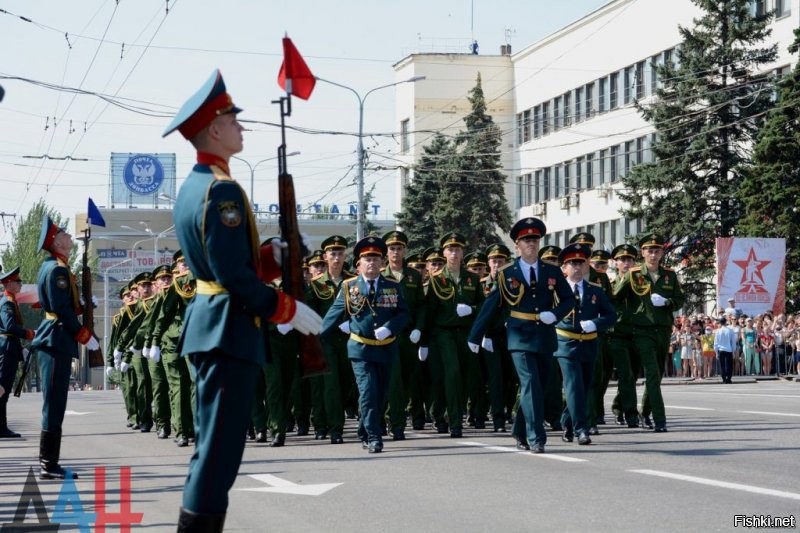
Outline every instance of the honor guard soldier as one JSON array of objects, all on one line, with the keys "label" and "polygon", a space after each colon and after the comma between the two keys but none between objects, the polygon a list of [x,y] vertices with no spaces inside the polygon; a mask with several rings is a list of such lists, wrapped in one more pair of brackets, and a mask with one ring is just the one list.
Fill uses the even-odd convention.
[{"label": "honor guard soldier", "polygon": [[[505,314],[498,313],[488,328],[484,338],[488,340],[487,345],[491,350],[484,346],[484,351],[492,354],[482,353],[483,359],[487,372],[487,380],[490,412],[492,417],[494,432],[506,432],[505,421],[511,419],[511,414],[516,399],[518,384],[510,354],[508,350],[505,324],[506,318]],[[503,244],[494,244],[487,248],[486,253],[489,270],[489,274],[481,280],[486,297],[496,288],[499,271],[508,265],[511,258],[511,251]]]},{"label": "honor guard soldier", "polygon": [[135,372],[129,371],[130,366],[126,354],[128,350],[120,350],[116,348],[121,337],[133,320],[138,299],[138,288],[132,279],[120,292],[120,296],[123,302],[111,335],[108,346],[113,348],[107,356],[112,358],[115,369],[119,370],[122,389],[128,417],[128,427],[135,431],[140,429],[139,413],[137,407],[136,394],[137,384]]},{"label": "honor guard soldier", "polygon": [[262,319],[277,323],[290,322],[299,332],[315,334],[320,331],[321,319],[304,304],[267,286],[262,280],[276,277],[278,266],[272,254],[264,254],[263,264],[255,220],[244,190],[230,175],[229,158],[243,148],[242,127],[235,116],[241,110],[233,104],[219,71],[215,71],[205,84],[180,109],[163,135],[179,130],[197,151],[197,163],[181,187],[174,209],[175,230],[186,261],[196,280],[196,294],[186,313],[178,348],[181,354],[189,357],[196,371],[197,402],[196,423],[196,447],[190,463],[177,531],[222,531],[228,502],[228,492],[236,478],[243,452],[257,373],[264,364],[266,356]]},{"label": "honor guard soldier", "polygon": [[153,270],[152,275],[154,282],[154,303],[150,308],[144,320],[143,326],[145,331],[143,354],[148,360],[148,368],[150,373],[153,398],[153,416],[156,426],[158,439],[167,439],[171,433],[171,415],[169,397],[169,388],[165,369],[160,350],[151,353],[151,349],[154,329],[161,311],[166,293],[172,282],[172,274],[170,265],[165,264],[157,267]]},{"label": "honor guard soldier", "polygon": [[607,274],[609,266],[609,261],[611,258],[611,253],[603,249],[593,250],[593,251],[589,259],[590,266],[595,269],[598,273],[603,274]]},{"label": "honor guard soldier", "polygon": [[421,253],[416,253],[406,256],[406,262],[407,266],[417,271],[424,278],[425,273],[426,265],[425,261]]},{"label": "honor guard soldier", "polygon": [[[479,277],[462,269],[463,250],[466,243],[463,235],[453,232],[442,237],[440,242],[446,262],[443,268],[430,276],[426,302],[426,327],[423,331],[422,347],[431,347],[430,371],[433,396],[433,412],[437,433],[447,433],[449,424],[450,438],[462,438],[462,415],[467,399],[467,392],[476,402],[475,382],[478,369],[477,359],[470,355],[466,343],[469,330],[485,298]],[[444,417],[445,408],[442,398],[446,401],[447,422]]]},{"label": "honor guard soldier", "polygon": [[21,313],[16,298],[22,288],[22,281],[19,275],[19,266],[7,272],[0,273],[0,282],[3,287],[3,293],[0,299],[0,438],[19,438],[20,434],[13,432],[8,428],[7,415],[7,403],[12,390],[18,367],[23,358],[22,340],[31,341],[34,337],[34,330],[24,327]]},{"label": "honor guard soldier", "polygon": [[421,363],[418,359],[417,348],[425,321],[424,310],[425,296],[422,276],[418,271],[405,265],[404,261],[409,237],[401,231],[391,231],[382,236],[386,246],[388,263],[381,273],[384,278],[397,282],[402,286],[409,313],[409,322],[402,332],[397,332],[399,357],[393,366],[388,395],[389,406],[388,411],[392,440],[405,440],[406,412],[410,400],[412,408],[412,428],[423,429],[425,421],[422,399]]},{"label": "honor guard soldier", "polygon": [[547,438],[544,427],[544,390],[554,352],[558,348],[554,324],[563,318],[574,308],[574,296],[567,283],[561,270],[538,259],[539,243],[546,233],[546,225],[537,218],[529,217],[518,221],[511,229],[510,236],[516,245],[518,256],[517,260],[498,274],[497,289],[491,293],[469,333],[469,347],[473,352],[477,352],[493,317],[498,313],[508,312],[507,327],[508,347],[520,381],[520,407],[517,411],[512,433],[518,441],[518,449],[530,449],[534,453],[544,453]]},{"label": "honor guard soldier", "polygon": [[665,410],[660,385],[667,354],[673,320],[673,312],[677,311],[684,305],[685,297],[675,272],[660,265],[664,252],[664,239],[659,235],[652,233],[644,236],[639,243],[644,262],[629,270],[614,287],[613,296],[615,300],[628,306],[632,313],[633,335],[633,345],[645,372],[645,389],[642,412],[646,426],[651,412],[656,432],[667,432]]},{"label": "honor guard soldier", "polygon": [[487,275],[488,269],[488,259],[485,253],[475,251],[464,256],[464,260],[467,271],[477,274],[482,279]]},{"label": "honor guard soldier", "polygon": [[[41,467],[40,479],[64,479],[68,472],[59,465],[62,425],[65,412],[71,372],[72,359],[79,357],[78,344],[82,344],[89,350],[99,350],[99,343],[92,335],[88,328],[82,326],[78,318],[82,313],[77,282],[68,265],[68,258],[73,246],[72,236],[54,223],[48,215],[44,215],[38,245],[39,249],[47,251],[49,255],[40,268],[37,280],[39,302],[44,312],[44,319],[36,330],[32,345],[37,352],[40,372],[43,399],[39,462]],[[75,473],[70,473],[73,479],[78,477]]]},{"label": "honor guard soldier", "polygon": [[566,279],[574,295],[573,310],[556,324],[558,348],[554,354],[562,371],[566,405],[561,418],[563,430],[562,441],[571,442],[576,435],[580,445],[590,445],[590,427],[595,425],[587,409],[589,397],[594,377],[594,367],[600,348],[598,333],[608,330],[615,323],[616,313],[604,291],[597,285],[584,280],[585,267],[591,251],[588,245],[573,243],[565,247],[559,256]]},{"label": "honor guard soldier", "polygon": [[427,282],[431,276],[441,271],[445,264],[445,258],[441,247],[428,247],[423,253],[426,265],[426,277],[425,281]]},{"label": "honor guard soldier", "polygon": [[[546,379],[547,384],[544,391],[545,420],[553,431],[562,431],[562,427],[560,421],[564,406],[562,391],[563,383],[560,366],[556,364],[551,364],[549,368],[549,374]],[[549,245],[540,248],[538,255],[539,259],[544,263],[552,265],[560,268],[559,255],[562,249],[554,245]]]},{"label": "honor guard soldier", "polygon": [[315,250],[308,258],[307,262],[312,279],[316,277],[325,273],[327,269],[327,264],[325,260],[324,255],[322,250]]},{"label": "honor guard soldier", "polygon": [[343,282],[333,305],[329,309],[323,321],[323,336],[348,332],[347,349],[359,389],[359,404],[361,415],[358,432],[363,447],[371,453],[380,453],[383,448],[382,433],[384,425],[383,414],[392,368],[399,356],[398,335],[405,331],[409,316],[402,285],[381,275],[382,258],[387,252],[386,244],[379,237],[369,236],[359,241],[354,248],[354,254],[359,264],[359,276]]},{"label": "honor guard soldier", "polygon": [[554,245],[548,245],[541,248],[538,253],[538,258],[543,262],[555,266],[559,267],[558,258],[562,248]]}]

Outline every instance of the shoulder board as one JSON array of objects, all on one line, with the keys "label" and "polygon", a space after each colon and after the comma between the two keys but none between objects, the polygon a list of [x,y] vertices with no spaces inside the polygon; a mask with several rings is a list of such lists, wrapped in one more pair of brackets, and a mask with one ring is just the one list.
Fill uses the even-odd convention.
[{"label": "shoulder board", "polygon": [[514,261],[510,261],[498,269],[501,271],[511,267],[514,265]]},{"label": "shoulder board", "polygon": [[641,270],[641,266],[634,266],[629,269],[630,272],[640,272]]},{"label": "shoulder board", "polygon": [[595,287],[600,288],[602,289],[602,285],[599,283],[595,282],[587,281],[587,284]]},{"label": "shoulder board", "polygon": [[[343,281],[351,281],[357,279],[358,276],[353,274],[354,273],[347,273],[343,272]],[[388,280],[386,281],[390,281],[392,280]],[[346,276],[344,275],[347,274]]]},{"label": "shoulder board", "polygon": [[490,276],[486,276],[480,279],[481,283],[486,283],[484,282],[490,281]]},{"label": "shoulder board", "polygon": [[327,274],[323,273],[322,273],[313,277],[311,281],[318,281]]}]

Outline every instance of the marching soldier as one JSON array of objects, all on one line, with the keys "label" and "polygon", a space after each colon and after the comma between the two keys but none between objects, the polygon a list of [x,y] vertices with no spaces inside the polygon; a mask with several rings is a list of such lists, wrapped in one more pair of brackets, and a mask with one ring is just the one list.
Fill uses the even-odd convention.
[{"label": "marching soldier", "polygon": [[485,253],[476,251],[464,256],[464,260],[467,271],[476,274],[482,279],[487,275],[488,269],[488,259]]},{"label": "marching soldier", "polygon": [[539,260],[538,255],[540,239],[546,234],[545,224],[537,218],[530,217],[519,221],[511,228],[510,235],[517,247],[518,257],[513,264],[499,272],[496,290],[491,293],[469,333],[469,348],[476,354],[488,327],[495,313],[508,311],[509,315],[507,322],[508,347],[515,365],[520,383],[520,407],[517,411],[512,433],[518,441],[518,448],[544,454],[547,439],[544,427],[544,391],[553,353],[558,348],[554,324],[565,317],[574,306],[574,295],[560,270]]},{"label": "marching soldier", "polygon": [[675,272],[660,265],[664,252],[664,242],[662,236],[652,233],[644,236],[639,243],[640,248],[644,261],[641,265],[631,268],[613,288],[614,299],[627,305],[632,313],[633,335],[633,345],[645,372],[645,390],[642,413],[646,426],[651,410],[656,432],[667,432],[665,411],[660,386],[664,363],[658,363],[666,360],[674,312],[683,306],[685,297]]},{"label": "marching soldier", "polygon": [[137,408],[136,395],[137,384],[135,372],[129,372],[129,363],[125,361],[125,354],[117,348],[119,339],[133,320],[138,299],[138,290],[135,283],[132,281],[120,290],[120,297],[124,304],[115,318],[108,346],[112,348],[107,355],[107,365],[106,374],[111,375],[110,367],[120,371],[120,380],[128,418],[128,427],[135,431],[140,429],[139,413]]},{"label": "marching soldier", "polygon": [[[420,381],[412,379],[420,373],[418,368],[422,363],[418,360],[417,347],[425,321],[423,312],[425,296],[422,277],[418,271],[404,265],[404,260],[408,239],[403,231],[391,231],[382,236],[387,249],[388,264],[381,273],[384,278],[397,282],[402,286],[409,314],[409,322],[402,332],[397,332],[399,356],[392,368],[388,398],[389,405],[388,412],[393,440],[405,440],[406,412],[411,397],[418,397],[422,394]],[[421,413],[417,413],[418,418],[411,420],[414,427],[424,426],[424,415],[420,418]]]},{"label": "marching soldier", "polygon": [[560,247],[553,245],[548,245],[541,248],[538,253],[538,258],[543,262],[557,267],[560,266],[558,260],[559,255],[561,251]]},{"label": "marching soldier", "polygon": [[[604,399],[613,370],[613,357],[610,346],[610,337],[607,332],[599,334],[600,351],[595,369],[592,390],[592,396],[589,401],[589,419],[595,421],[590,429],[594,434],[598,433],[596,426],[605,424],[605,418]],[[593,250],[589,258],[590,270],[590,282],[599,283],[609,299],[613,296],[611,282],[607,274],[608,265],[611,255],[607,250]]]},{"label": "marching soldier", "polygon": [[561,439],[571,443],[576,435],[580,445],[587,445],[591,443],[589,432],[594,423],[587,411],[587,403],[592,384],[595,363],[599,350],[598,332],[605,331],[615,323],[616,314],[605,293],[599,286],[584,280],[585,267],[592,248],[587,245],[574,243],[565,247],[560,254],[559,258],[568,283],[574,295],[574,306],[571,312],[556,324],[558,347],[555,356],[562,371],[566,404],[561,420],[564,431]]},{"label": "marching soldier", "polygon": [[[47,251],[49,255],[40,268],[37,280],[39,301],[44,311],[44,319],[37,329],[32,344],[38,355],[43,396],[42,419],[39,460],[41,468],[39,478],[44,479],[64,479],[69,472],[59,465],[62,425],[65,412],[71,372],[71,360],[78,357],[78,343],[82,344],[89,350],[98,350],[99,344],[88,329],[82,326],[78,319],[81,310],[76,280],[68,265],[68,258],[73,246],[72,236],[53,223],[49,216],[45,215],[42,222],[38,248]],[[70,473],[73,479],[79,477],[74,473]]]},{"label": "marching soldier", "polygon": [[[433,412],[437,433],[447,433],[449,425],[450,438],[462,438],[462,415],[466,401],[465,391],[473,382],[473,376],[477,369],[477,360],[469,355],[466,342],[470,327],[484,300],[483,290],[478,276],[462,269],[463,249],[466,243],[463,235],[454,232],[443,236],[440,242],[446,261],[444,268],[430,276],[425,309],[427,324],[423,332],[424,337],[421,346],[431,348],[430,368],[433,397]],[[443,396],[446,402],[447,422],[444,417],[445,407],[441,401]],[[475,391],[470,387],[470,395],[475,399]]]},{"label": "marching soldier", "polygon": [[167,439],[171,433],[171,418],[168,381],[160,350],[151,353],[153,332],[162,308],[167,289],[172,285],[172,274],[170,265],[160,265],[152,272],[155,288],[153,305],[148,310],[143,323],[144,333],[144,343],[143,354],[148,360],[148,368],[151,379],[153,398],[153,416],[156,426],[158,439]]},{"label": "marching soldier", "polygon": [[[546,379],[546,385],[544,391],[544,413],[545,421],[553,431],[562,431],[562,427],[560,421],[564,407],[563,394],[562,395],[563,381],[560,365],[552,363],[549,367],[549,374]],[[547,264],[560,268],[559,255],[563,249],[554,245],[549,245],[540,248],[538,255],[539,260]]]},{"label": "marching soldier", "polygon": [[229,158],[243,149],[242,128],[235,115],[240,111],[228,96],[220,71],[215,71],[202,88],[184,104],[163,135],[167,135],[177,129],[197,150],[197,163],[181,188],[174,209],[176,233],[187,263],[196,279],[196,295],[186,313],[178,348],[180,353],[189,357],[196,371],[197,401],[196,424],[196,448],[189,467],[178,524],[178,531],[222,531],[228,503],[228,492],[236,477],[243,452],[256,375],[265,362],[266,354],[262,324],[263,318],[275,323],[291,323],[297,330],[307,334],[320,332],[321,319],[304,304],[267,286],[261,279],[275,279],[278,268],[273,254],[261,254],[254,216],[243,189],[230,175]]},{"label": "marching soldier", "polygon": [[18,365],[23,359],[22,339],[29,341],[34,338],[34,330],[24,327],[20,310],[15,298],[22,288],[22,281],[19,275],[19,266],[9,271],[0,274],[0,282],[3,287],[3,294],[0,298],[0,438],[19,438],[21,435],[8,429],[7,416],[7,403],[13,387]]},{"label": "marching soldier", "polygon": [[387,253],[386,245],[381,238],[369,236],[355,244],[354,254],[359,263],[360,276],[343,282],[333,305],[329,308],[323,323],[323,334],[328,335],[346,331],[349,335],[347,349],[359,389],[359,403],[361,415],[358,432],[362,445],[370,453],[380,453],[383,448],[382,436],[384,408],[392,369],[398,358],[397,336],[405,331],[409,317],[402,286],[396,282],[381,276],[382,257]]}]

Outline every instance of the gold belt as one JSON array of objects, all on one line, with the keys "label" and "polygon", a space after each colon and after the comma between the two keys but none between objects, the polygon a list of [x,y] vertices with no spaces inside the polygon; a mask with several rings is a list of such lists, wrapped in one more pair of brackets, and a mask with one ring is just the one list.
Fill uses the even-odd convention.
[{"label": "gold belt", "polygon": [[[214,281],[198,280],[196,282],[196,294],[207,295],[214,295],[229,294],[228,290],[218,282]],[[257,316],[252,318],[256,328],[261,327],[261,317]]]},{"label": "gold belt", "polygon": [[540,317],[538,313],[528,313],[519,311],[511,310],[509,315],[514,318],[525,320],[534,321],[538,321]]},{"label": "gold belt", "polygon": [[197,279],[196,282],[196,290],[197,294],[210,295],[214,295],[227,294],[229,291],[226,289],[219,283],[215,281],[206,281]]},{"label": "gold belt", "polygon": [[597,338],[597,332],[585,333],[579,333],[567,330],[556,328],[556,333],[560,336],[575,340],[584,341],[593,340]]},{"label": "gold belt", "polygon": [[350,335],[350,339],[351,339],[362,344],[373,346],[382,346],[390,344],[396,340],[394,336],[389,337],[383,340],[371,339],[363,337],[351,332]]},{"label": "gold belt", "polygon": [[45,312],[45,319],[50,320],[58,320],[59,316],[55,313],[49,312]]}]

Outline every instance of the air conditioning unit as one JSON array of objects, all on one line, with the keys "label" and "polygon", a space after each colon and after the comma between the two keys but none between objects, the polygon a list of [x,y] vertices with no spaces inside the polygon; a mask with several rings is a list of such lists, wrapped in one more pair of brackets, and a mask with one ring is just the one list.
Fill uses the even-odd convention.
[{"label": "air conditioning unit", "polygon": [[578,207],[579,205],[579,200],[580,198],[578,193],[574,193],[569,196],[569,207]]},{"label": "air conditioning unit", "polygon": [[595,191],[598,198],[607,198],[609,194],[610,190],[609,186],[605,184],[601,184],[596,187]]},{"label": "air conditioning unit", "polygon": [[570,205],[570,201],[569,197],[562,197],[564,198],[560,198],[559,203],[560,209],[565,210],[569,209]]},{"label": "air conditioning unit", "polygon": [[538,203],[532,204],[532,212],[533,216],[542,216],[546,215],[546,203],[542,202]]}]

